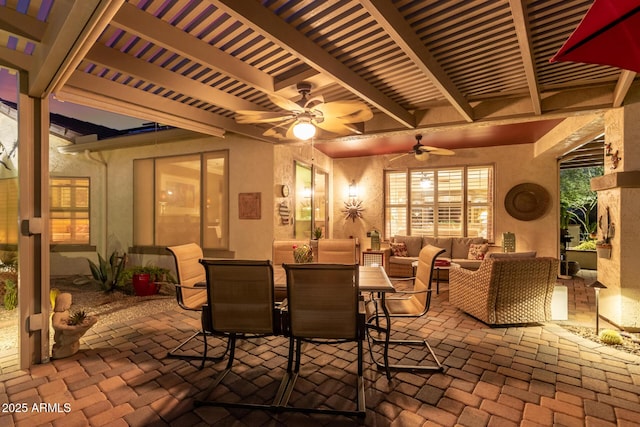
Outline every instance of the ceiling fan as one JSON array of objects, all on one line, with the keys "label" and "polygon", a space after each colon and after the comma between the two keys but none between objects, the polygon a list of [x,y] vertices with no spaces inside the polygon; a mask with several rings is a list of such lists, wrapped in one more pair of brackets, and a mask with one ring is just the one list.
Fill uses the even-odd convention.
[{"label": "ceiling fan", "polygon": [[405,153],[390,160],[393,161],[398,159],[407,155],[413,154],[418,161],[427,161],[430,155],[441,155],[450,156],[455,154],[452,150],[441,148],[436,147],[428,146],[421,144],[422,135],[418,133],[415,137],[417,142],[416,143],[409,152]]},{"label": "ceiling fan", "polygon": [[360,132],[352,123],[363,122],[373,118],[373,112],[364,102],[352,100],[325,102],[322,96],[309,97],[312,88],[309,82],[301,82],[296,85],[297,91],[301,94],[301,99],[295,102],[274,94],[268,94],[269,99],[276,105],[286,111],[280,112],[244,110],[237,111],[236,122],[244,124],[267,123],[274,123],[274,125],[263,133],[264,136],[275,137],[281,139],[291,139],[296,138],[305,140],[315,136],[316,127],[340,135]]}]

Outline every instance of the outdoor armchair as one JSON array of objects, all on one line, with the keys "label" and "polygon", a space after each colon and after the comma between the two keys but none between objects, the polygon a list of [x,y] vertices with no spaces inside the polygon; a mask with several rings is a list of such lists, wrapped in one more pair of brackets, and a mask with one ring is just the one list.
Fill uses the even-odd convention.
[{"label": "outdoor armchair", "polygon": [[449,301],[454,306],[489,325],[506,325],[544,322],[551,320],[551,301],[558,272],[558,259],[546,257],[513,259],[487,257],[476,272],[460,268],[450,270]]}]

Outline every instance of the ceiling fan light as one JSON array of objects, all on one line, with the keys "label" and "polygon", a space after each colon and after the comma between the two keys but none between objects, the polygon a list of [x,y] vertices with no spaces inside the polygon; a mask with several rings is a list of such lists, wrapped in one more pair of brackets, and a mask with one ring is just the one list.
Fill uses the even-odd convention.
[{"label": "ceiling fan light", "polygon": [[299,122],[294,125],[293,129],[293,133],[295,137],[301,140],[307,140],[315,136],[316,132],[316,127],[312,124],[308,122]]},{"label": "ceiling fan light", "polygon": [[419,161],[427,161],[429,157],[429,153],[427,152],[420,152],[422,153],[417,153],[415,154],[415,158]]}]

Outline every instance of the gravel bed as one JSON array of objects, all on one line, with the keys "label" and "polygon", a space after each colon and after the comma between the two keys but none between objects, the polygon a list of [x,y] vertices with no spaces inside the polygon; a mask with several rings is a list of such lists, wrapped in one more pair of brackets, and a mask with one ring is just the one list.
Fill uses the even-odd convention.
[{"label": "gravel bed", "polygon": [[577,335],[603,345],[607,345],[622,351],[640,356],[640,337],[636,334],[622,333],[623,344],[607,344],[602,342],[599,337],[594,328],[581,327],[566,325],[560,325],[565,329]]},{"label": "gravel bed", "polygon": [[[83,310],[89,315],[98,317],[98,324],[105,325],[128,321],[143,316],[172,310],[178,308],[173,286],[162,287],[158,295],[142,297],[126,294],[119,291],[105,293],[96,282],[89,280],[83,276],[74,276],[72,277],[51,279],[51,289],[56,288],[63,292],[71,293],[72,299],[71,313]],[[0,352],[17,348],[17,329],[19,309],[8,311],[0,304]]]}]

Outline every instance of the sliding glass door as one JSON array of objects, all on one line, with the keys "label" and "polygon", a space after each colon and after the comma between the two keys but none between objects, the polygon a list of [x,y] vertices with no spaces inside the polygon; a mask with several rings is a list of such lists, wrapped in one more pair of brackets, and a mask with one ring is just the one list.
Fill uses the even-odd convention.
[{"label": "sliding glass door", "polygon": [[328,173],[313,166],[308,165],[295,161],[295,192],[294,196],[295,204],[294,237],[297,239],[310,239],[313,235],[313,231],[319,228],[322,233],[322,237],[328,237]]}]

